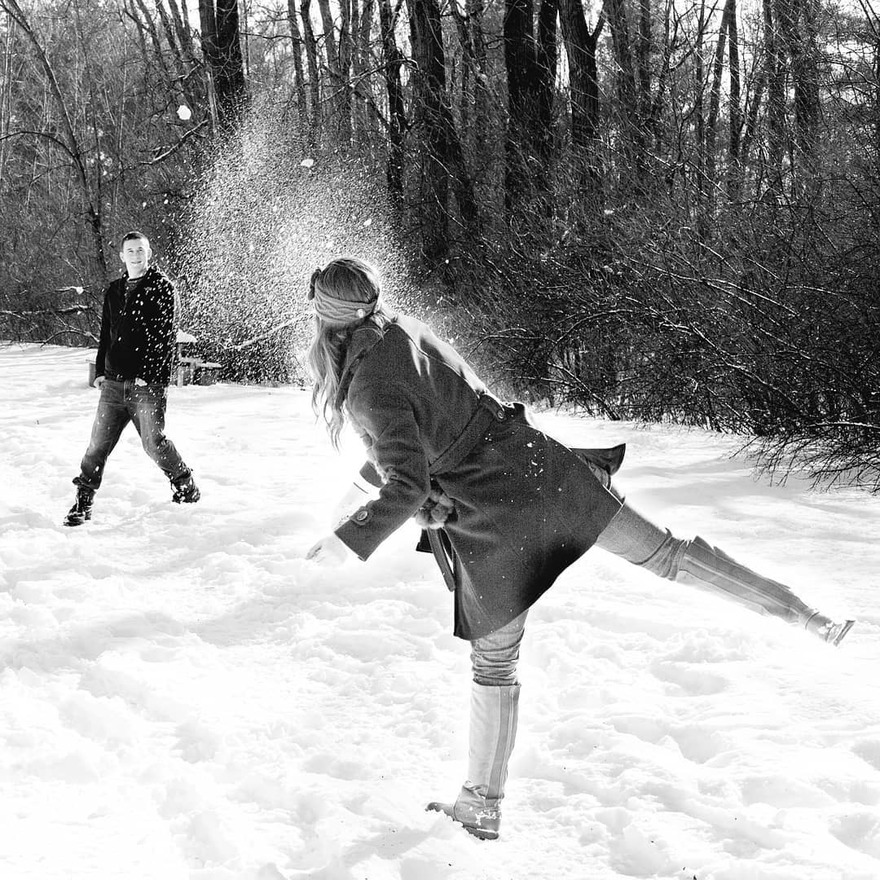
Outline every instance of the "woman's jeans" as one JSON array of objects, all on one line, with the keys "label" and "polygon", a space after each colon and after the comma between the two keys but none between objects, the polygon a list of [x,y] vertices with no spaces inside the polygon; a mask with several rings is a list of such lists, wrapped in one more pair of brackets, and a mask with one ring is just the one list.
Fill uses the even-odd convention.
[{"label": "woman's jeans", "polygon": [[101,386],[101,394],[88,448],[82,460],[80,475],[72,482],[81,487],[97,490],[101,484],[107,459],[117,443],[123,430],[129,422],[133,422],[147,454],[172,481],[186,474],[188,470],[174,445],[164,434],[167,389],[161,385],[139,385],[132,381],[117,381],[106,379]]},{"label": "woman's jeans", "polygon": [[[776,616],[788,622],[806,624],[816,613],[784,585],[764,577],[737,563],[725,554],[699,538],[690,541],[674,538],[670,532],[660,529],[625,503],[599,537],[596,545],[661,577],[692,584],[733,600],[758,612]],[[475,683],[488,686],[504,686],[516,684],[516,667],[527,611],[494,632],[471,642],[471,656]]]}]

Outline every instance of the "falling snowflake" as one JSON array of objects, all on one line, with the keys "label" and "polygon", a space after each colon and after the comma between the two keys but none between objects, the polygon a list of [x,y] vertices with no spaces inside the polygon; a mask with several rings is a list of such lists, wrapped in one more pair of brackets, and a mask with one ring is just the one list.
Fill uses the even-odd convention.
[{"label": "falling snowflake", "polygon": [[315,160],[310,158],[306,158],[300,162],[300,166],[306,168],[310,168],[314,166]]}]

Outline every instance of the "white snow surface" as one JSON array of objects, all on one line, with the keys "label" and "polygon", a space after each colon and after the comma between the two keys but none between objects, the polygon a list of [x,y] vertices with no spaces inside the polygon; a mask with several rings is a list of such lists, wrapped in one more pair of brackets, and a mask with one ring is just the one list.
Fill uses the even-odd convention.
[{"label": "white snow surface", "polygon": [[62,528],[97,403],[97,391],[88,387],[85,349],[0,346],[0,876],[5,880],[294,880],[613,880],[620,877],[696,880],[876,880],[880,875],[880,549],[880,499],[851,489],[819,494],[794,478],[781,487],[755,477],[749,460],[730,457],[739,440],[697,430],[615,423],[556,412],[537,414],[540,425],[572,446],[628,444],[627,460],[616,482],[632,503],[682,536],[700,534],[736,558],[787,583],[816,607],[860,621],[839,649],[717,598],[651,576],[596,549],[572,567],[531,612],[522,652],[520,725],[498,842],[481,842],[424,804],[454,797],[467,769],[468,644],[451,636],[452,601],[430,556],[413,552],[418,529],[405,525],[367,561],[325,569],[302,555],[331,526],[331,511],[361,461],[356,440],[347,437],[342,455],[333,451],[300,388],[225,385],[170,388],[167,430],[196,475],[204,497],[197,505],[173,505],[169,486],[128,427],[110,460],[91,524]]}]

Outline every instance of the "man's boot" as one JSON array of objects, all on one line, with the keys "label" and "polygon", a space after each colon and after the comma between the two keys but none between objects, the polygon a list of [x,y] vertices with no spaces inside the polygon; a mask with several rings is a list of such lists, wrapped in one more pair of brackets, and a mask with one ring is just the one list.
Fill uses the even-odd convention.
[{"label": "man's boot", "polygon": [[63,522],[63,526],[79,526],[91,519],[92,508],[95,490],[85,487],[80,486],[77,490],[77,494],[74,504],[68,512]]},{"label": "man's boot", "polygon": [[173,490],[172,501],[176,503],[194,503],[198,501],[200,497],[200,492],[194,481],[191,470],[187,470],[181,475],[172,481],[172,486]]},{"label": "man's boot", "polygon": [[[758,612],[778,617],[789,623],[800,626],[831,644],[838,645],[856,622],[850,619],[837,623],[809,607],[785,585],[762,576],[738,563],[719,549],[711,546],[701,538],[697,537],[691,541],[682,541],[677,562],[673,561],[670,572],[664,575],[678,582],[686,583],[720,593]],[[650,567],[651,559],[645,566]]]},{"label": "man's boot", "polygon": [[434,802],[428,804],[427,809],[444,813],[460,824],[471,834],[482,839],[496,839],[499,835],[501,813],[499,805],[504,795],[509,760],[515,743],[520,685],[502,686],[486,686],[473,683],[472,688],[469,740],[469,767],[467,779],[454,804]]}]

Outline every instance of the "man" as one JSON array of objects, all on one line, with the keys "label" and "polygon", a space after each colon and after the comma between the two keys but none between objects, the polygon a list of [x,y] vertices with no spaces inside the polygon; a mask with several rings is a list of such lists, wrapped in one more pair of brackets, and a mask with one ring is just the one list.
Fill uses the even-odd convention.
[{"label": "man", "polygon": [[192,503],[199,500],[200,494],[192,475],[172,442],[164,434],[167,387],[170,383],[174,352],[174,291],[171,283],[158,268],[150,265],[151,249],[147,236],[134,230],[123,237],[120,257],[127,271],[107,288],[104,299],[95,383],[101,394],[88,448],[82,460],[80,474],[73,481],[78,488],[75,501],[64,521],[65,526],[78,526],[91,519],[94,494],[101,484],[107,459],[129,421],[134,422],[145,451],[166,475],[172,484],[174,502]]}]

